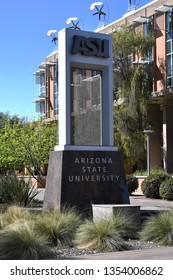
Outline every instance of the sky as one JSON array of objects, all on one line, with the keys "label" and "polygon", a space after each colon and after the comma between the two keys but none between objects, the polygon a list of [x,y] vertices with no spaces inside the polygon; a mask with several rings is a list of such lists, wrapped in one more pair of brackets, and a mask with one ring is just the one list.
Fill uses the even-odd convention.
[{"label": "sky", "polygon": [[[30,119],[37,118],[38,114],[35,111],[35,105],[32,101],[38,97],[39,93],[39,88],[35,81],[35,76],[32,74],[37,71],[38,67],[55,48],[55,44],[51,42],[51,38],[46,36],[47,31],[54,29],[58,31],[68,26],[65,21],[71,17],[77,17],[79,20],[79,25],[82,30],[93,31],[98,28],[98,16],[93,15],[94,11],[89,10],[90,5],[96,1],[90,0],[50,0],[46,1],[40,0],[0,0],[0,112],[7,113],[11,116],[16,115]],[[122,17],[127,12],[128,8],[129,0],[108,0],[103,2],[103,10],[106,14],[106,20],[108,24]],[[134,1],[140,7],[152,1],[149,0],[131,0],[132,4]]]}]

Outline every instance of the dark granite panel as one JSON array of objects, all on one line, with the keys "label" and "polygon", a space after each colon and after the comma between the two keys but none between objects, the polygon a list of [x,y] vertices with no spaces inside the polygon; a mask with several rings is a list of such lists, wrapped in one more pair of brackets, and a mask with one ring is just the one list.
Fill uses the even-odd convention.
[{"label": "dark granite panel", "polygon": [[44,205],[57,204],[60,206],[66,204],[83,208],[90,206],[93,204],[128,204],[129,200],[128,191],[125,179],[125,175],[121,153],[116,151],[115,152],[109,151],[64,151],[60,152],[58,151],[52,153],[52,157],[50,159],[47,182],[46,188]]}]

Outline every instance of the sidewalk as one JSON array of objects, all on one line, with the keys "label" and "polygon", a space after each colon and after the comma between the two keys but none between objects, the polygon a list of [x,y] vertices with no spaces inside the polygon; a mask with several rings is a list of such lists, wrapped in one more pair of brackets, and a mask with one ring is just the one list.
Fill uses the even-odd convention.
[{"label": "sidewalk", "polygon": [[141,212],[148,211],[156,211],[167,210],[171,208],[173,209],[173,201],[168,201],[161,199],[154,199],[146,198],[142,195],[135,195],[137,194],[130,196],[130,204],[133,205],[140,206]]},{"label": "sidewalk", "polygon": [[173,247],[157,247],[159,248],[149,249],[137,250],[123,251],[117,252],[103,253],[87,255],[83,255],[79,256],[66,258],[66,259],[71,260],[173,260]]}]

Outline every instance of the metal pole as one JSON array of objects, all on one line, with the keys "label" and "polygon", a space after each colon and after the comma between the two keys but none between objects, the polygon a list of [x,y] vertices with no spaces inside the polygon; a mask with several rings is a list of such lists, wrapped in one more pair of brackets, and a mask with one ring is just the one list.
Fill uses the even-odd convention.
[{"label": "metal pole", "polygon": [[150,173],[150,136],[151,135],[147,134],[147,174],[149,177]]},{"label": "metal pole", "polygon": [[154,132],[151,130],[144,130],[144,134],[146,134],[147,138],[147,174],[149,177],[150,173],[150,135]]}]

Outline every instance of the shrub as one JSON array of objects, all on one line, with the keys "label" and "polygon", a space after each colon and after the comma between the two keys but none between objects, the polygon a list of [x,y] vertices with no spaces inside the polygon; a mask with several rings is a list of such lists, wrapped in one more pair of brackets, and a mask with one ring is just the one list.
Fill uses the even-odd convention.
[{"label": "shrub", "polygon": [[115,230],[114,221],[111,219],[105,220],[107,219],[102,219],[104,220],[99,220],[95,222],[91,221],[87,221],[79,227],[79,228],[76,235],[76,244],[79,248],[100,251],[120,251],[129,249],[128,245],[127,244],[120,236]]},{"label": "shrub", "polygon": [[1,203],[10,204],[14,204],[26,207],[27,206],[33,201],[38,193],[38,192],[34,187],[30,187],[31,185],[30,181],[28,182],[23,181],[25,180],[20,180],[14,175],[10,175],[8,176],[4,176],[0,177],[0,201]]},{"label": "shrub", "polygon": [[161,212],[155,216],[151,216],[144,225],[142,230],[141,233],[141,239],[144,240],[155,242],[161,245],[173,245],[173,210],[169,210],[171,211],[167,211]]},{"label": "shrub", "polygon": [[53,257],[53,253],[50,250],[47,245],[48,244],[47,239],[45,236],[41,235],[41,236],[36,233],[34,229],[32,224],[28,223],[24,222],[26,223],[16,223],[12,224],[4,229],[0,231],[0,259],[13,260],[34,260],[45,259],[51,257]]},{"label": "shrub", "polygon": [[122,211],[118,211],[113,215],[112,219],[102,219],[95,221],[88,221],[80,226],[77,232],[76,237],[76,243],[78,247],[82,248],[86,248],[99,251],[119,251],[129,249],[129,247],[124,239],[136,237],[136,225],[130,216],[126,215]]},{"label": "shrub", "polygon": [[42,233],[47,235],[49,242],[51,246],[62,246],[69,247],[73,246],[73,240],[77,229],[79,225],[80,223],[81,225],[81,220],[80,216],[71,209],[67,211],[62,213],[61,214],[59,210],[53,210],[43,213],[41,217],[39,217],[36,221],[35,227],[38,233],[39,234],[43,234]]},{"label": "shrub", "polygon": [[29,221],[33,215],[26,209],[21,209],[23,208],[13,205],[8,207],[7,207],[6,211],[1,216],[2,228],[8,225],[17,222],[15,221],[27,220]]},{"label": "shrub", "polygon": [[0,230],[4,228],[5,224],[4,226],[3,216],[4,215],[0,214]]},{"label": "shrub", "polygon": [[133,238],[137,238],[137,225],[135,221],[134,223],[134,219],[133,216],[128,215],[121,210],[119,211],[114,212],[113,219],[115,231],[122,237],[126,239]]},{"label": "shrub", "polygon": [[[150,172],[151,175],[167,175],[167,173],[164,169],[160,168],[152,168]],[[147,176],[148,172],[147,170],[137,170],[132,174],[135,176]]]},{"label": "shrub", "polygon": [[151,175],[149,176],[145,179],[144,180],[141,186],[142,191],[144,195],[148,198],[153,198],[157,199],[160,198],[160,194],[159,191],[161,183],[167,179],[171,177],[170,176],[166,174],[157,174],[155,175]]},{"label": "shrub", "polygon": [[136,189],[137,191],[138,185],[138,179],[132,175],[126,175],[126,179],[129,195],[131,195]]},{"label": "shrub", "polygon": [[159,191],[161,198],[168,200],[171,200],[169,201],[173,200],[173,179],[171,178],[167,179],[169,180],[164,181],[161,183]]}]

